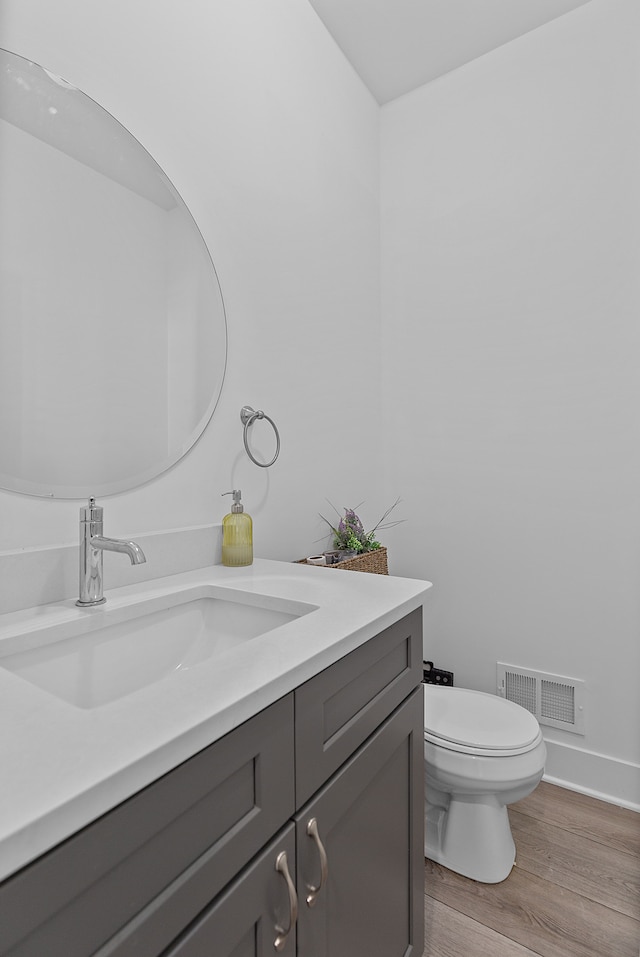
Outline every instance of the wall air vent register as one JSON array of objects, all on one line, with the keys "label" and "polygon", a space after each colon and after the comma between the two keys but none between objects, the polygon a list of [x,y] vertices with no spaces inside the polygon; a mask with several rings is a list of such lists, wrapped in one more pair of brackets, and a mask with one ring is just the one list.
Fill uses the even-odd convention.
[{"label": "wall air vent register", "polygon": [[524,707],[534,715],[540,724],[550,726],[583,735],[585,718],[585,686],[582,680],[530,670],[499,662],[497,662],[497,694]]}]

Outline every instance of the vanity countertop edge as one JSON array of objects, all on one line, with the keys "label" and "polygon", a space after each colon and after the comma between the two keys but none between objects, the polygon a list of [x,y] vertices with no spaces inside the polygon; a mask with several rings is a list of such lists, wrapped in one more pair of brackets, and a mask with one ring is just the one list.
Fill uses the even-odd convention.
[{"label": "vanity countertop edge", "polygon": [[217,565],[105,591],[110,609],[194,585],[217,585],[261,598],[313,605],[313,611],[246,643],[235,652],[180,672],[107,705],[88,710],[75,707],[35,687],[2,667],[3,641],[7,646],[21,629],[28,631],[31,621],[73,621],[87,612],[69,600],[0,616],[0,756],[4,785],[0,792],[0,881],[13,873],[291,691],[421,605],[431,583],[421,580],[326,569],[257,558],[250,567],[235,569]]}]

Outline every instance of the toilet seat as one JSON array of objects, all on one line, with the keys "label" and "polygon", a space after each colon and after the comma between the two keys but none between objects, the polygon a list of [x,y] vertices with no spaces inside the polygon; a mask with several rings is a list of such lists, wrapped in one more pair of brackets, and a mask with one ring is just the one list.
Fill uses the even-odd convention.
[{"label": "toilet seat", "polygon": [[474,755],[504,757],[525,753],[535,748],[543,738],[536,718],[521,706],[497,696],[467,689],[425,686],[424,703],[424,740],[448,750]]}]

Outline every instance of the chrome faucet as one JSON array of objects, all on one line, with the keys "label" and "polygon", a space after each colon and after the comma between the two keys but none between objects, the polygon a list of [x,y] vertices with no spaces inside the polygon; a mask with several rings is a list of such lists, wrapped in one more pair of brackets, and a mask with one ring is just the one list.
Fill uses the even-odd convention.
[{"label": "chrome faucet", "polygon": [[103,508],[96,505],[94,498],[90,498],[88,505],[80,508],[80,557],[79,598],[75,604],[79,606],[91,606],[103,603],[107,600],[103,596],[103,554],[105,550],[126,553],[129,557],[132,565],[144,563],[146,558],[141,548],[136,542],[103,537]]}]

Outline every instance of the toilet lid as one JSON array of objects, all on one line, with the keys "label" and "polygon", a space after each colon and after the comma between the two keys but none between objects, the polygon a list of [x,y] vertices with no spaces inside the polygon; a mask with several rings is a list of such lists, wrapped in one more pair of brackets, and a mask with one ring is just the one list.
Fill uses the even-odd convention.
[{"label": "toilet lid", "polygon": [[495,751],[524,749],[539,737],[540,729],[536,718],[523,707],[505,699],[493,695],[466,689],[425,685],[424,704],[424,727],[426,736],[466,747]]}]

